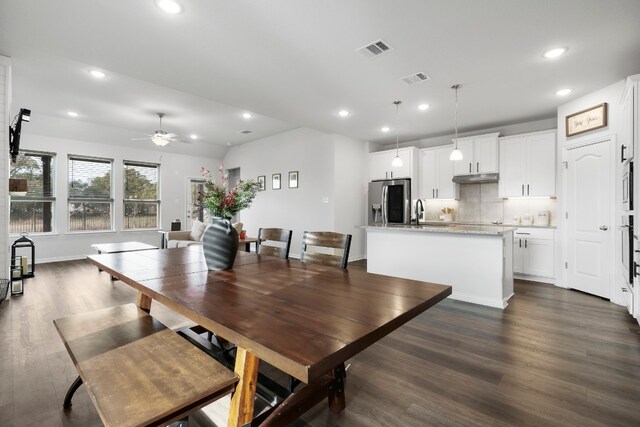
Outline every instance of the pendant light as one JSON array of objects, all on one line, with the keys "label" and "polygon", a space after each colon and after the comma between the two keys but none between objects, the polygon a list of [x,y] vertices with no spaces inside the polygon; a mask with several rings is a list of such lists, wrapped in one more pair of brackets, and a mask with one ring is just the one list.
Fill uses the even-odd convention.
[{"label": "pendant light", "polygon": [[398,126],[399,112],[399,105],[400,105],[402,101],[397,100],[392,103],[396,105],[396,122],[395,126],[396,130],[396,155],[392,161],[392,167],[401,167],[403,166],[403,162],[401,158],[399,156],[399,130]]},{"label": "pendant light", "polygon": [[458,90],[461,86],[460,84],[454,84],[451,88],[455,90],[455,130],[454,149],[450,155],[450,161],[458,161],[463,159],[463,155],[462,151],[458,147]]}]

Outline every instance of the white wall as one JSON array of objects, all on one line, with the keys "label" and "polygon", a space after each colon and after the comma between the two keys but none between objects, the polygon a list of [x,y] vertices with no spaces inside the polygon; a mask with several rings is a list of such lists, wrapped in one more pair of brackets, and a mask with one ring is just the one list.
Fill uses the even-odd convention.
[{"label": "white wall", "polygon": [[[619,209],[621,198],[621,186],[617,184],[620,173],[620,165],[618,160],[620,153],[615,140],[620,133],[622,121],[620,102],[625,82],[622,80],[602,89],[571,101],[559,107],[557,121],[558,134],[557,145],[559,162],[557,171],[559,195],[558,199],[559,225],[558,233],[560,246],[556,248],[556,271],[560,271],[556,283],[561,286],[567,286],[566,272],[564,268],[566,245],[566,230],[563,212],[565,211],[563,188],[564,169],[562,165],[566,158],[567,151],[564,147],[568,144],[572,144],[597,138],[603,136],[613,136],[612,174],[616,177],[614,186],[615,202],[611,217],[609,230],[614,234],[613,249],[609,261],[613,265],[610,292],[610,300],[619,304],[623,304],[623,296],[620,288],[617,284],[618,280],[625,280],[619,277],[620,265],[620,239],[617,231],[620,224],[620,218],[616,213]],[[566,116],[599,104],[608,102],[608,126],[578,136],[566,138],[565,121]]]},{"label": "white wall", "polygon": [[[298,258],[301,250],[301,239],[304,231],[335,231],[353,234],[350,260],[362,258],[364,254],[363,232],[352,227],[362,223],[364,214],[363,188],[367,155],[366,143],[305,128],[301,128],[231,148],[224,159],[225,168],[240,168],[241,179],[256,179],[261,175],[266,175],[266,191],[259,193],[250,208],[240,213],[240,218],[249,236],[256,236],[260,227],[276,227],[294,230],[290,255]],[[288,189],[288,171],[299,171],[298,189]],[[271,179],[274,173],[282,174],[282,190],[272,190]],[[337,152],[343,157],[336,161]],[[348,172],[353,171],[354,177]]]},{"label": "white wall", "polygon": [[[161,238],[157,230],[145,231],[122,231],[123,195],[123,160],[130,160],[157,163],[161,164],[160,171],[161,209],[161,229],[168,230],[172,221],[178,218],[185,224],[186,212],[187,177],[200,177],[200,167],[204,166],[215,171],[219,160],[164,152],[160,150],[150,150],[28,134],[26,128],[22,135],[21,149],[52,152],[56,154],[55,170],[56,178],[55,183],[54,226],[55,232],[51,234],[34,234],[30,236],[36,245],[36,263],[80,258],[96,252],[90,244],[129,241],[138,241],[156,245],[160,244]],[[110,158],[114,160],[114,207],[113,215],[116,232],[94,232],[68,233],[67,228],[67,184],[68,154]]]},{"label": "white wall", "polygon": [[8,154],[9,146],[9,134],[8,130],[11,119],[10,115],[11,65],[10,59],[0,55],[0,186],[3,190],[0,193],[0,278],[9,278],[9,256],[10,256],[8,227],[9,205],[8,182],[8,172],[9,158]]}]

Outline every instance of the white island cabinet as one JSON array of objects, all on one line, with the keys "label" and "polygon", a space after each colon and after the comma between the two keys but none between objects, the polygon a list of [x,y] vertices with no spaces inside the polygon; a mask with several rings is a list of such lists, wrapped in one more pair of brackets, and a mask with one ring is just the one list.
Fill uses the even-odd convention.
[{"label": "white island cabinet", "polygon": [[506,227],[453,225],[448,227],[437,226],[433,227],[426,226],[414,227],[374,226],[364,227],[367,232],[367,272],[448,285],[452,285],[452,294],[449,298],[504,309],[513,293],[513,228]]}]

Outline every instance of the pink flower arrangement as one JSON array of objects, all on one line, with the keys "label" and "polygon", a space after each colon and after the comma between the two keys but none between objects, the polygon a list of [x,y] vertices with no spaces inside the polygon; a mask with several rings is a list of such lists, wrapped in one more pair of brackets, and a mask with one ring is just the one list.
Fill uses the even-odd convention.
[{"label": "pink flower arrangement", "polygon": [[204,179],[205,177],[204,191],[199,193],[199,199],[208,210],[212,216],[226,218],[230,218],[239,211],[250,206],[259,189],[259,184],[252,180],[240,181],[232,188],[228,191],[228,174],[224,169],[223,163],[219,163],[218,167],[220,179],[220,185],[213,181],[212,173],[203,166],[199,169]]}]

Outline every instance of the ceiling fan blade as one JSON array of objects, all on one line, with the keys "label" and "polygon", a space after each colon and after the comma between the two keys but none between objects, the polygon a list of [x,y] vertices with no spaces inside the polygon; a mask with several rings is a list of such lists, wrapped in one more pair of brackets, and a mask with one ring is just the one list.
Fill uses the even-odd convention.
[{"label": "ceiling fan blade", "polygon": [[162,135],[163,138],[168,139],[172,139],[177,137],[177,134],[172,133],[168,133],[164,135]]},{"label": "ceiling fan blade", "polygon": [[135,138],[129,139],[132,141],[144,140],[148,140],[152,138],[149,137],[144,137],[146,138]]}]

